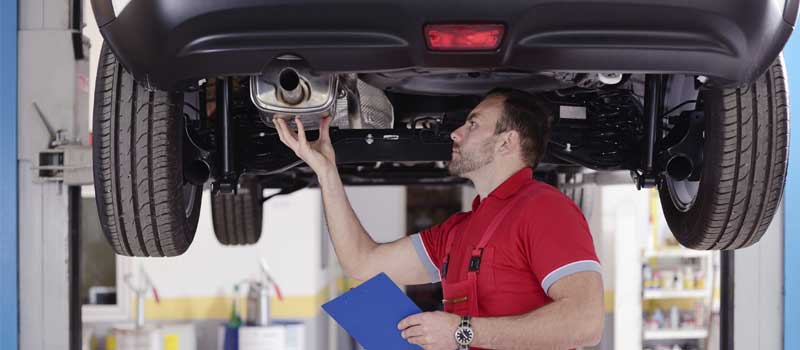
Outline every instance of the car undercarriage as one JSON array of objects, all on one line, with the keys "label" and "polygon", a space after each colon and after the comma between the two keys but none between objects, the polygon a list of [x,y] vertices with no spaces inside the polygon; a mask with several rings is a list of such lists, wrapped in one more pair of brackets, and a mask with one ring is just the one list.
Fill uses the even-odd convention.
[{"label": "car undercarriage", "polygon": [[[652,75],[620,75],[617,84],[605,85],[601,81],[588,82],[587,74],[573,74],[581,85],[542,93],[559,113],[551,135],[547,154],[539,166],[540,171],[554,171],[560,168],[583,167],[600,171],[627,170],[632,172],[640,187],[651,187],[658,183],[657,174],[666,173],[675,178],[696,180],[701,169],[702,155],[699,148],[685,145],[701,145],[702,113],[695,111],[696,97],[682,101],[666,110],[663,100],[655,98],[664,94],[668,82],[676,90],[687,81],[693,84],[693,90],[682,93],[696,96],[702,86],[701,77]],[[480,100],[480,96],[432,96],[386,93],[388,111],[378,111],[372,106],[342,98],[336,101],[346,106],[335,107],[334,128],[331,135],[343,176],[348,184],[461,183],[465,180],[448,175],[445,162],[449,161],[452,142],[448,134],[463,123],[470,109]],[[185,167],[193,170],[190,176],[199,184],[213,177],[216,188],[226,191],[234,191],[239,175],[246,174],[264,178],[293,176],[311,186],[314,176],[278,139],[277,133],[265,116],[269,111],[260,110],[251,101],[248,78],[228,78],[202,82],[197,88],[199,101],[187,102],[186,126],[190,152]],[[370,123],[369,113],[389,114],[386,125]],[[303,123],[317,125],[319,120],[312,120],[306,115]],[[347,102],[359,104],[357,110],[348,110]],[[223,101],[228,101],[228,108],[217,108]],[[308,137],[316,139],[316,131],[311,130]],[[349,94],[343,88],[339,95]]]},{"label": "car undercarriage", "polygon": [[[783,193],[788,153],[788,112],[785,69],[780,52],[793,28],[797,13],[797,0],[782,4],[739,1],[712,4],[657,2],[625,4],[599,0],[579,4],[532,1],[488,7],[479,2],[449,3],[374,1],[369,6],[346,4],[324,6],[300,2],[290,5],[260,0],[235,0],[224,4],[141,1],[92,0],[104,43],[98,75],[94,120],[95,188],[104,231],[119,255],[168,256],[182,254],[193,239],[203,186],[212,187],[213,209],[226,203],[226,215],[215,215],[215,221],[263,215],[249,198],[270,199],[257,194],[264,188],[276,188],[282,195],[317,184],[315,174],[279,141],[273,118],[301,118],[312,140],[323,116],[333,117],[331,136],[343,182],[349,185],[465,184],[466,180],[448,174],[452,143],[450,133],[460,126],[485,93],[496,87],[516,88],[543,97],[555,117],[545,155],[536,169],[536,177],[562,188],[574,187],[584,171],[628,171],[637,189],[657,188],[668,224],[681,245],[696,249],[734,249],[753,245],[764,234]],[[250,242],[224,238],[220,241],[237,244]]]}]

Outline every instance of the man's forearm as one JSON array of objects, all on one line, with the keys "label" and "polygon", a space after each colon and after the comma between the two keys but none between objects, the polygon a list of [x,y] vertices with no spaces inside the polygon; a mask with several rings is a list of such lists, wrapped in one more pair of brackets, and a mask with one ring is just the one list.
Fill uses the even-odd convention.
[{"label": "man's forearm", "polygon": [[378,244],[370,237],[359,221],[346,195],[345,190],[337,170],[335,168],[318,175],[323,201],[323,205],[327,223],[336,254],[342,267],[347,274],[356,279],[365,279],[371,276],[361,276],[369,273],[361,268],[368,265],[365,261]]},{"label": "man's forearm", "polygon": [[584,308],[580,303],[574,303],[570,300],[556,301],[529,313],[516,316],[489,318],[475,318],[472,322],[475,335],[474,347],[496,349],[569,349],[581,346],[594,345],[600,340],[604,315],[592,312],[592,308]]}]

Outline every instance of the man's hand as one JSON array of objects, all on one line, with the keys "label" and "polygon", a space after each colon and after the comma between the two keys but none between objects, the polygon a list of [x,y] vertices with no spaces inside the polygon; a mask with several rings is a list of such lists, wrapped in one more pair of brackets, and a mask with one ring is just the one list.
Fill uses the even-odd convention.
[{"label": "man's hand", "polygon": [[403,319],[398,325],[398,329],[402,330],[401,336],[411,343],[422,346],[426,350],[453,350],[458,348],[454,335],[456,330],[460,324],[462,318],[457,315],[438,311],[436,312],[428,312],[416,314]]},{"label": "man's hand", "polygon": [[329,129],[332,117],[326,116],[321,121],[319,139],[310,143],[306,138],[304,127],[300,118],[295,118],[298,132],[292,131],[287,124],[286,120],[280,117],[272,118],[281,141],[287,146],[294,151],[297,156],[308,164],[317,175],[321,175],[330,170],[336,168],[335,152],[331,143]]}]

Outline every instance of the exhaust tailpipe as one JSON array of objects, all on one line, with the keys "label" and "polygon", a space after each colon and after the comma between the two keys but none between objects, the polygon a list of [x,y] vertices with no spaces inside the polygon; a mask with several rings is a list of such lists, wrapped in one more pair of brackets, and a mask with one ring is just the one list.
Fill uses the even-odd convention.
[{"label": "exhaust tailpipe", "polygon": [[[305,61],[298,57],[285,55],[270,62],[260,74],[250,78],[250,97],[255,106],[261,111],[260,116],[265,125],[274,127],[272,119],[276,117],[291,119],[299,117],[307,130],[313,130],[318,128],[323,117],[328,116],[333,117],[332,126],[342,128],[392,128],[394,119],[392,104],[382,91],[359,80],[356,74],[344,74],[340,75],[317,72],[311,69]],[[289,123],[290,128],[294,128],[294,123]]]},{"label": "exhaust tailpipe", "polygon": [[278,95],[286,104],[294,106],[298,105],[307,98],[307,94],[302,85],[300,77],[295,69],[287,68],[280,72],[278,82]]},{"label": "exhaust tailpipe", "polygon": [[307,128],[311,130],[317,127],[322,117],[326,115],[332,116],[335,112],[338,88],[338,79],[336,75],[327,73],[319,73],[312,70],[303,59],[292,56],[284,56],[274,60],[267,65],[260,75],[252,76],[250,80],[250,96],[253,103],[261,112],[262,118],[268,126],[273,126],[271,121],[273,117],[292,119],[299,116]]}]

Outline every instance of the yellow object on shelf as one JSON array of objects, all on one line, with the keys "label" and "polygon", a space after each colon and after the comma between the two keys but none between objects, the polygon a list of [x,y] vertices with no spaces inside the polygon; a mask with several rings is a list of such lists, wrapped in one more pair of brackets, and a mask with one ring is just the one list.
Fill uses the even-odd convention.
[{"label": "yellow object on shelf", "polygon": [[166,334],[163,338],[163,350],[178,350],[180,349],[179,342],[179,336],[176,334]]},{"label": "yellow object on shelf", "polygon": [[106,350],[116,350],[116,340],[115,336],[111,335],[110,335],[105,338],[105,346]]}]

